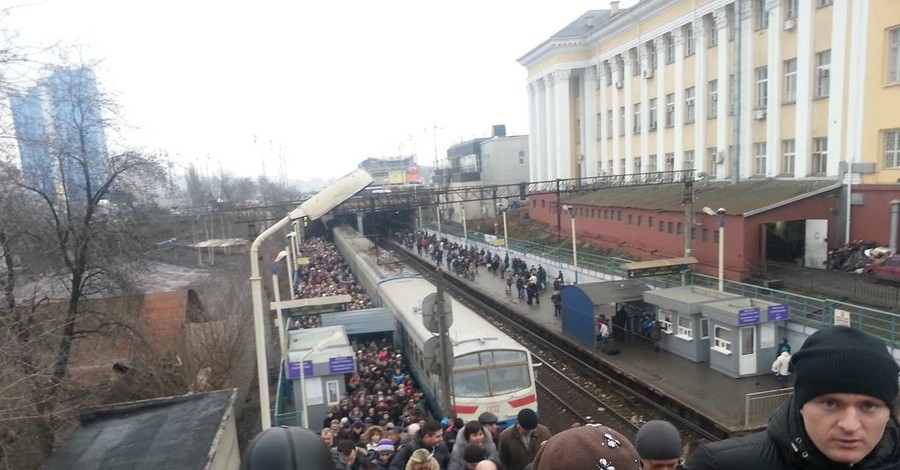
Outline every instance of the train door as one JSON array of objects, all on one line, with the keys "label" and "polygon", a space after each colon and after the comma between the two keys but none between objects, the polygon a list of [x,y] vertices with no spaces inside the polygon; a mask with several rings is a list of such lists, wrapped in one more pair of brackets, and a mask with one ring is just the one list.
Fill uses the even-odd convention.
[{"label": "train door", "polygon": [[756,374],[757,370],[756,325],[745,327],[740,328],[740,345],[739,368],[738,372],[740,376]]}]

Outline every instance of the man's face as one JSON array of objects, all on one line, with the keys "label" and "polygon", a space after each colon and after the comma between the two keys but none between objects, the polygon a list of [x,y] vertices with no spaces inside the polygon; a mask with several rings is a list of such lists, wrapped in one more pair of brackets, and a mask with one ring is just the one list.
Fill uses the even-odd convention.
[{"label": "man's face", "polygon": [[642,460],[643,464],[643,470],[675,470],[679,462],[679,459],[671,459],[669,460]]},{"label": "man's face", "polygon": [[439,430],[434,432],[433,434],[426,434],[423,439],[423,442],[426,446],[433,447],[437,446],[442,441],[443,435],[443,431]]},{"label": "man's face", "polygon": [[322,439],[328,447],[332,447],[333,445],[333,434],[329,432],[330,433],[323,433],[321,436]]},{"label": "man's face", "polygon": [[805,428],[815,446],[827,457],[834,462],[848,464],[859,462],[874,449],[883,436],[890,414],[889,406],[879,399],[861,394],[825,394],[817,397],[805,403],[800,411]]},{"label": "man's face", "polygon": [[484,424],[485,430],[490,433],[492,433],[492,434],[496,432],[498,427],[497,423],[487,423],[489,424]]},{"label": "man's face", "polygon": [[393,454],[385,452],[381,452],[377,454],[380,461],[385,463],[389,462]]}]

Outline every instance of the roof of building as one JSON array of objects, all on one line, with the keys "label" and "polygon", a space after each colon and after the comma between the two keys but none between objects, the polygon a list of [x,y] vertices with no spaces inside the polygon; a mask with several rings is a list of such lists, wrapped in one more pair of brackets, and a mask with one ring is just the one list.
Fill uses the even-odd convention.
[{"label": "roof of building", "polygon": [[94,407],[83,410],[78,428],[63,446],[44,462],[42,470],[80,469],[131,470],[152,469],[156,470],[175,469],[205,469],[213,455],[220,433],[227,424],[234,404],[235,389],[190,395],[146,400]]},{"label": "roof of building", "polygon": [[627,302],[641,300],[644,292],[649,290],[646,282],[639,279],[627,279],[626,280],[599,282],[587,283],[564,286],[564,289],[577,289],[583,292],[595,305],[613,303]]},{"label": "roof of building", "polygon": [[609,10],[591,10],[586,12],[559,31],[551,36],[551,39],[560,38],[582,37],[596,27],[607,20],[611,17]]},{"label": "roof of building", "polygon": [[[705,206],[715,209],[721,207],[727,208],[727,213],[748,215],[777,207],[833,189],[837,183],[832,180],[755,180],[731,184],[727,182],[694,182],[694,204],[696,211]],[[646,186],[628,186],[602,189],[561,197],[563,203],[570,204],[666,211],[683,211],[684,184],[680,183]]]}]

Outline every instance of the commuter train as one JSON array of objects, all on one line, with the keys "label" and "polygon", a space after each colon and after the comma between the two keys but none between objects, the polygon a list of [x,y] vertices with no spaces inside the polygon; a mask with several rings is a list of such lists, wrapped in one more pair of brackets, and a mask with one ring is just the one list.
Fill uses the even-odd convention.
[{"label": "commuter train", "polygon": [[[476,419],[481,413],[490,412],[498,416],[500,426],[504,428],[515,423],[518,412],[524,408],[537,409],[533,361],[528,350],[464,305],[445,295],[450,302],[453,320],[449,330],[454,359],[452,378],[453,407],[459,417],[465,421]],[[433,408],[438,411],[441,400],[440,377],[432,373],[425,360],[426,341],[434,336],[423,324],[422,299],[437,291],[434,285],[398,263],[348,227],[336,227],[334,231],[334,241],[362,285],[368,288],[377,287],[376,302],[392,311],[395,321],[395,342],[402,347],[409,365]]]}]

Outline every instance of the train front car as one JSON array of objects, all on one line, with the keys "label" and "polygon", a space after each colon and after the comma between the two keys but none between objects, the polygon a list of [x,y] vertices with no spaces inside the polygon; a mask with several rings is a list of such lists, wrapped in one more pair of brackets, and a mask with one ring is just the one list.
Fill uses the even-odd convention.
[{"label": "train front car", "polygon": [[[500,426],[505,428],[515,423],[518,412],[525,407],[537,410],[536,394],[531,356],[525,348],[470,309],[449,297],[453,314],[453,321],[449,334],[453,347],[454,360],[452,380],[454,409],[463,421],[475,420],[481,413],[490,412],[498,416]],[[421,306],[423,298],[436,291],[435,286],[418,276],[403,276],[384,280],[379,285],[379,292],[384,303],[394,311],[401,331],[400,335],[411,366],[434,407],[440,403],[440,377],[432,373],[424,356],[424,342],[434,336],[423,324]]]}]

